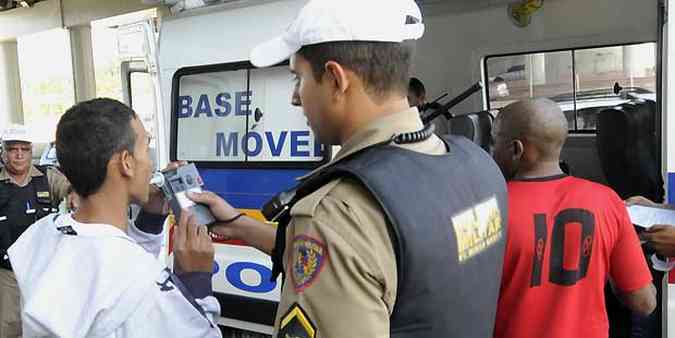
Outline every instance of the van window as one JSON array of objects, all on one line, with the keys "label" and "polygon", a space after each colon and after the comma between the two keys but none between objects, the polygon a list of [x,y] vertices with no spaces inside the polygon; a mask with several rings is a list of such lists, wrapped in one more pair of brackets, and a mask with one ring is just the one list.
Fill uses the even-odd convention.
[{"label": "van window", "polygon": [[252,162],[274,166],[303,163],[307,166],[314,166],[324,160],[323,146],[316,142],[300,107],[291,106],[290,99],[294,84],[292,77],[286,66],[260,69],[253,69],[249,63],[239,63],[226,65],[186,68],[178,71],[174,79],[174,107],[172,117],[176,138],[172,142],[172,152],[176,159],[234,166],[245,164],[248,168]]},{"label": "van window", "polygon": [[484,67],[487,86],[488,109],[499,109],[518,100],[530,98],[549,98],[558,103],[566,115],[570,132],[594,133],[597,125],[597,114],[604,109],[634,100],[656,100],[656,43],[645,43],[606,47],[572,49],[559,51],[498,55],[486,57]]}]

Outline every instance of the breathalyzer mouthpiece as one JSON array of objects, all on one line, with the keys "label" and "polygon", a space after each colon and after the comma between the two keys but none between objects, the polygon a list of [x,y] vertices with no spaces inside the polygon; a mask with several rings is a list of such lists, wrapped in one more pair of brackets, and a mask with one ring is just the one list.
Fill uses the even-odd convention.
[{"label": "breathalyzer mouthpiece", "polygon": [[162,188],[163,187],[165,183],[165,179],[163,174],[160,172],[155,172],[152,176],[150,180],[150,184],[158,188]]}]

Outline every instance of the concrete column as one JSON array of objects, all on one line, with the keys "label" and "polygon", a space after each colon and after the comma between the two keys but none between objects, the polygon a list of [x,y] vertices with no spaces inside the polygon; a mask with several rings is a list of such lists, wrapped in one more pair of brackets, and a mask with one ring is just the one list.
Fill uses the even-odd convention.
[{"label": "concrete column", "polygon": [[529,94],[531,98],[535,97],[535,86],[540,85],[546,84],[546,76],[547,72],[546,65],[546,58],[544,54],[540,54],[526,55],[525,70],[526,74],[529,81]]},{"label": "concrete column", "polygon": [[532,78],[534,85],[545,85],[547,80],[546,57],[545,53],[536,54],[531,56]]},{"label": "concrete column", "polygon": [[624,74],[628,77],[644,77],[649,76],[651,71],[655,64],[656,58],[656,50],[655,46],[648,47],[647,45],[632,45],[632,46],[623,46],[623,68]]},{"label": "concrete column", "polygon": [[14,123],[23,124],[23,108],[19,67],[18,50],[18,46],[16,41],[10,41],[8,42],[0,42],[0,130],[9,125]]},{"label": "concrete column", "polygon": [[75,26],[69,28],[71,50],[74,82],[75,101],[80,102],[95,98],[96,96],[96,86],[92,43],[91,34],[91,26]]},{"label": "concrete column", "polygon": [[623,67],[624,75],[631,78],[638,76],[644,76],[640,73],[644,73],[644,70],[640,67],[641,65],[639,51],[635,47],[631,46],[623,46]]},{"label": "concrete column", "polygon": [[549,84],[557,84],[570,83],[569,91],[573,90],[571,84],[572,78],[572,58],[570,52],[566,53],[548,53],[546,56],[546,82]]}]

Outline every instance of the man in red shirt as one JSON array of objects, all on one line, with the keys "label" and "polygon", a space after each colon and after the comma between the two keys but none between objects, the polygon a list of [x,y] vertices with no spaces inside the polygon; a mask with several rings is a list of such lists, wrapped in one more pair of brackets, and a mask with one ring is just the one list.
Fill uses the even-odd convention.
[{"label": "man in red shirt", "polygon": [[596,183],[564,175],[559,166],[560,153],[567,136],[567,120],[557,104],[547,99],[520,101],[505,107],[497,117],[493,128],[494,156],[508,182],[509,204],[509,218],[508,235],[495,330],[495,338],[567,338],[572,337],[607,338],[609,329],[604,298],[604,286],[609,278],[616,293],[626,306],[637,313],[648,316],[656,307],[655,290],[636,235],[623,202],[611,189]]}]

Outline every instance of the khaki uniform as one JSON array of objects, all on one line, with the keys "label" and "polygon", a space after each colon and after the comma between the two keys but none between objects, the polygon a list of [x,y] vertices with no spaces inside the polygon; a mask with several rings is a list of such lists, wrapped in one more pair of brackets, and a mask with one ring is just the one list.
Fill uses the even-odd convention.
[{"label": "khaki uniform", "polygon": [[[367,190],[354,180],[342,178],[333,181],[299,201],[291,210],[292,219],[287,230],[285,255],[284,259],[285,279],[275,325],[275,332],[282,333],[281,337],[310,337],[327,338],[350,337],[389,337],[389,318],[396,302],[397,284],[396,257],[390,240],[386,218],[380,206]],[[393,135],[421,130],[423,126],[416,108],[383,117],[358,130],[343,146],[333,161],[339,160],[365,147],[391,139]],[[444,141],[434,135],[425,141],[401,146],[407,149],[428,154],[443,154],[447,151]]]},{"label": "khaki uniform", "polygon": [[[54,203],[60,202],[64,198],[67,196],[67,192],[70,184],[65,176],[58,170],[52,167],[47,167],[46,174],[48,179],[50,194]],[[32,178],[43,176],[44,174],[34,166],[31,166],[29,176],[24,184],[17,184],[11,176],[7,172],[5,168],[0,168],[0,182],[8,179],[13,183],[23,187],[31,183]]]},{"label": "khaki uniform", "polygon": [[[8,338],[21,337],[20,302],[19,291],[14,272],[0,267],[0,338]],[[50,167],[46,171],[49,184],[49,189],[52,200],[55,203],[66,197],[68,188],[70,184],[63,174],[56,169]],[[30,184],[33,178],[45,175],[33,165],[30,170],[29,176],[24,184],[21,184],[22,187]],[[0,168],[0,181],[9,179],[13,183],[18,185],[8,173],[5,168]]]}]

